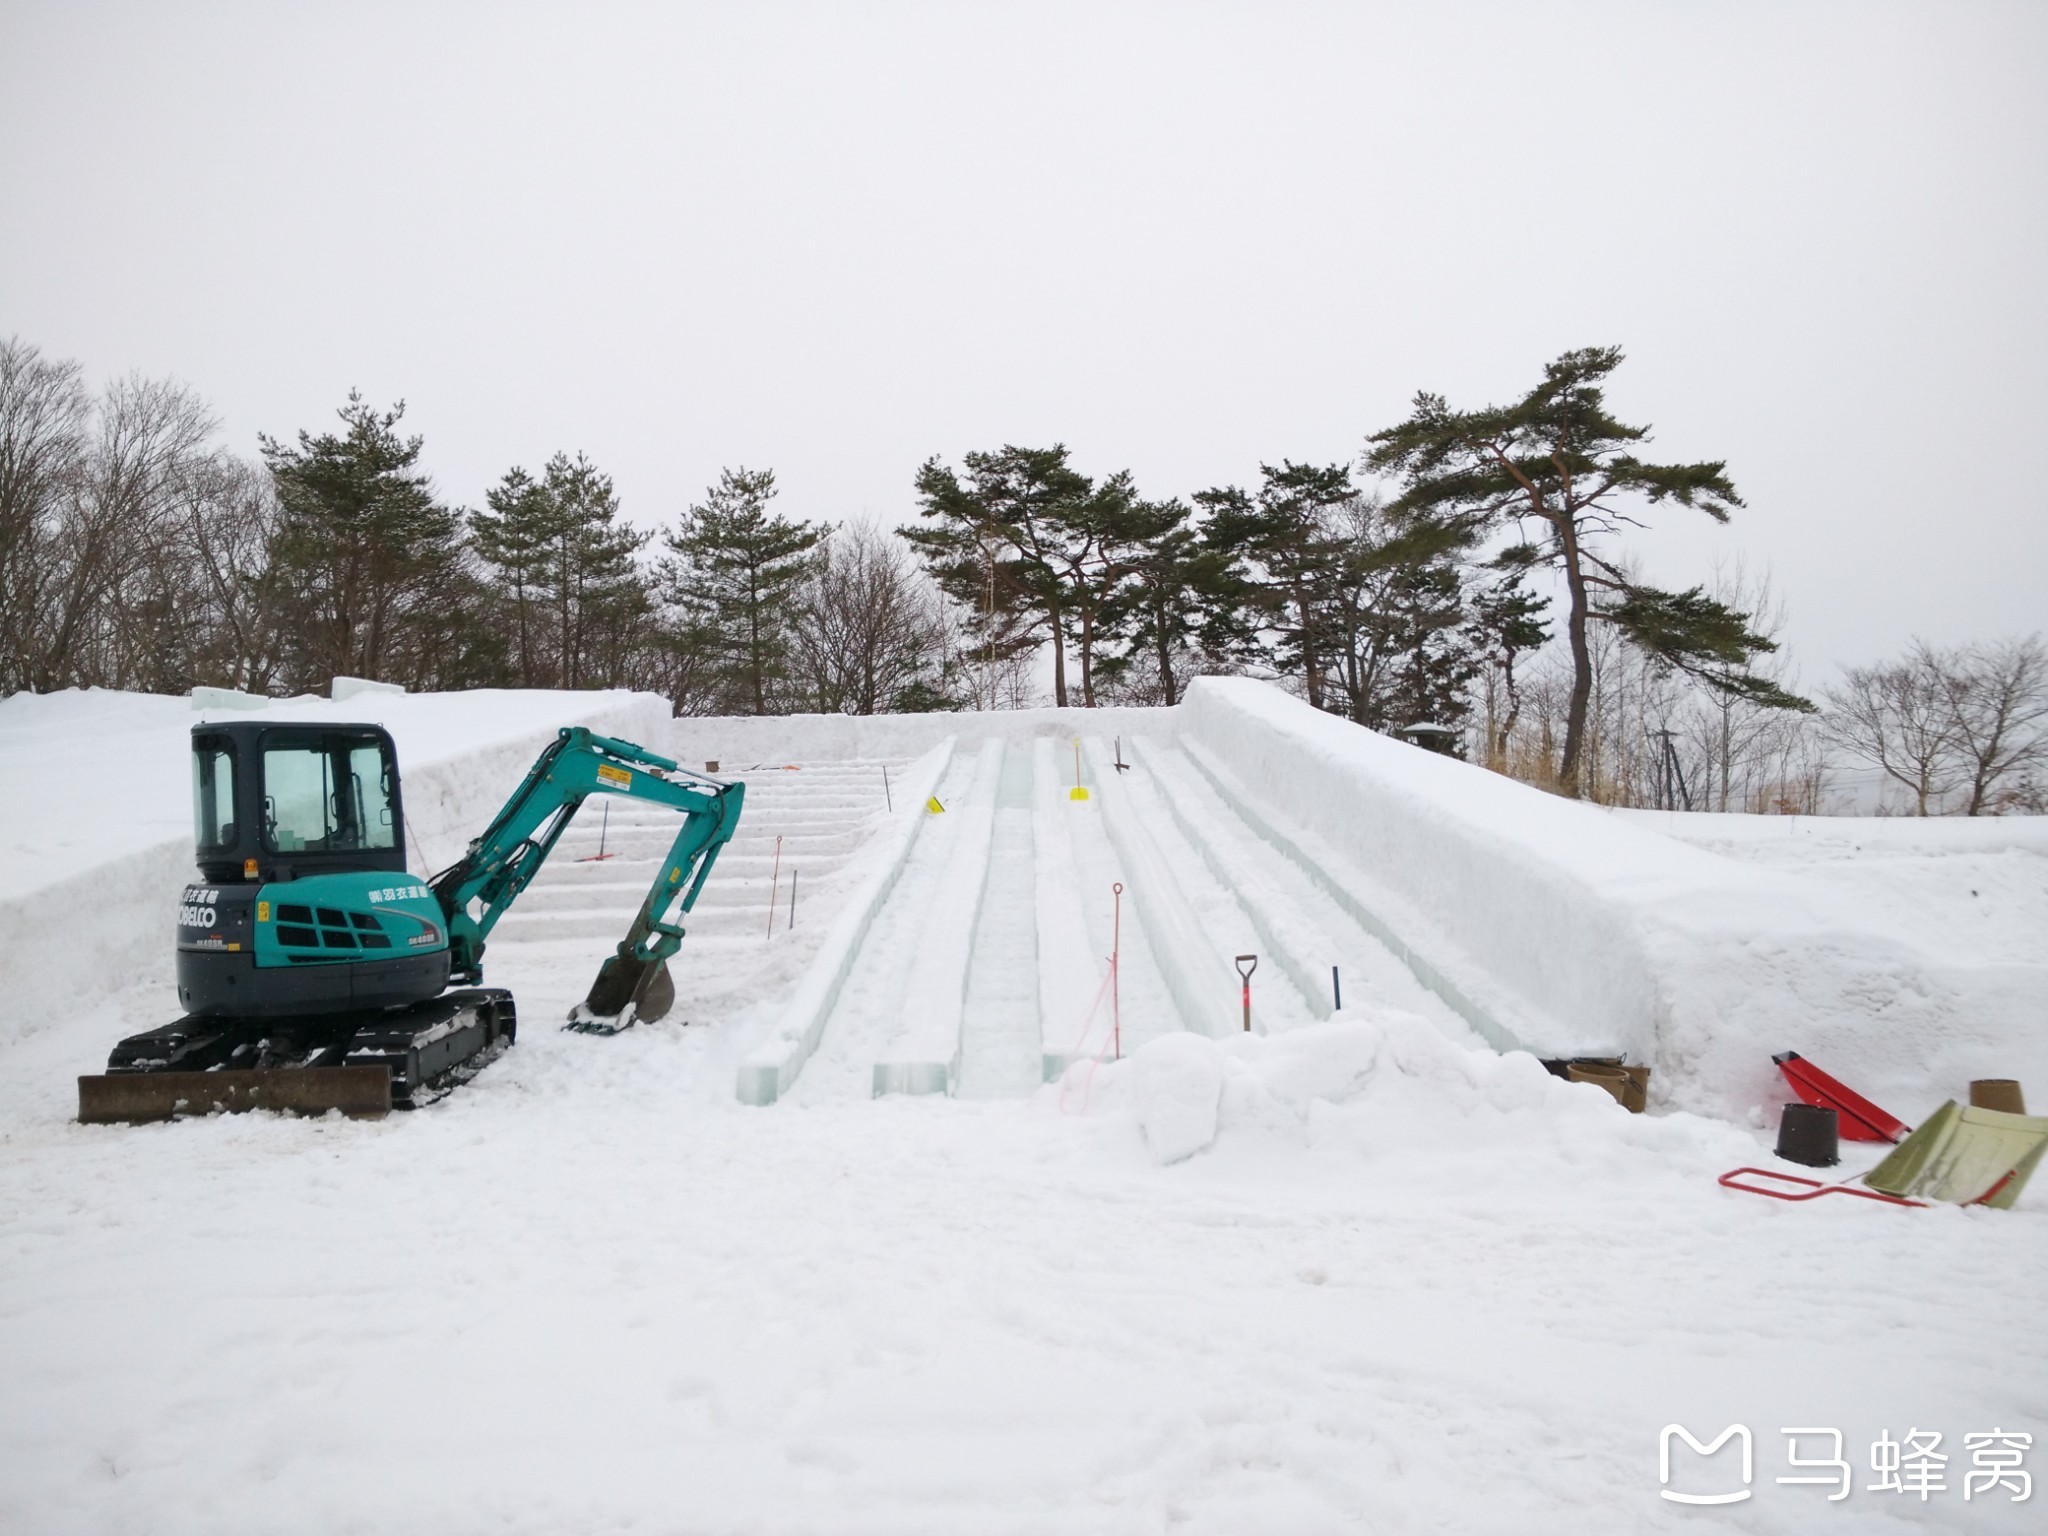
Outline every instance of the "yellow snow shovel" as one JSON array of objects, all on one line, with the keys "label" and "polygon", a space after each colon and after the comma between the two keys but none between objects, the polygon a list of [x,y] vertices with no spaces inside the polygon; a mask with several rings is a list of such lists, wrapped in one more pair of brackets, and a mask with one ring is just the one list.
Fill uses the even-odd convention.
[{"label": "yellow snow shovel", "polygon": [[1899,1197],[1913,1197],[2010,1209],[2048,1148],[2048,1118],[1961,1106],[1951,1099],[1902,1142],[1862,1180],[1868,1187]]}]

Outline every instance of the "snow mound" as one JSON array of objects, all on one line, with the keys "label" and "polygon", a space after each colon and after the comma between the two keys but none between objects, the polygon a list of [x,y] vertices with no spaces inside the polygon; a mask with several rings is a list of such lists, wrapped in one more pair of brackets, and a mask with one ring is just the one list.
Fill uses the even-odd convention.
[{"label": "snow mound", "polygon": [[1469,1154],[1492,1151],[1506,1163],[1526,1163],[1537,1145],[1573,1164],[1635,1149],[1692,1147],[1703,1131],[1722,1153],[1746,1155],[1750,1143],[1733,1129],[1689,1116],[1630,1117],[1602,1089],[1557,1080],[1526,1052],[1499,1054],[1458,1044],[1421,1017],[1386,1011],[1367,1019],[1341,1018],[1271,1036],[1244,1034],[1217,1041],[1186,1033],[1152,1041],[1120,1063],[1076,1063],[1048,1094],[1066,1109],[1132,1122],[1154,1162],[1174,1165],[1218,1145],[1309,1147],[1345,1151],[1369,1162],[1408,1161],[1469,1170]]},{"label": "snow mound", "polygon": [[1190,1033],[1158,1039],[1134,1054],[1130,1062],[1131,1090],[1137,1121],[1153,1157],[1163,1165],[1180,1161],[1210,1146],[1218,1131],[1220,1101],[1227,1070],[1221,1053],[1212,1042]]}]

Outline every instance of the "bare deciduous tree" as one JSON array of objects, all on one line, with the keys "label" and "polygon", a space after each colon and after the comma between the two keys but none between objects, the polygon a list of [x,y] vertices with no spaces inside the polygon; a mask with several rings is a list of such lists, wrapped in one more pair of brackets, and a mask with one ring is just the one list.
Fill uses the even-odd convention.
[{"label": "bare deciduous tree", "polygon": [[935,683],[943,640],[938,594],[914,565],[907,545],[897,536],[862,522],[838,527],[820,545],[814,569],[803,590],[801,612],[795,626],[797,672],[806,708],[868,716],[908,707],[929,707],[940,697]]},{"label": "bare deciduous tree", "polygon": [[1960,813],[1976,817],[2027,803],[2028,772],[2048,760],[2048,649],[2038,636],[1942,649],[1917,640],[1903,659],[1845,671],[1844,684],[1829,691],[1829,733],[1841,746],[1908,790],[1917,815],[1940,814],[1958,794]]},{"label": "bare deciduous tree", "polygon": [[37,348],[12,337],[0,345],[0,687],[10,691],[31,684],[38,647],[37,631],[44,587],[58,575],[55,529],[82,466],[91,409],[77,364],[46,359]]},{"label": "bare deciduous tree", "polygon": [[1825,690],[1829,708],[1825,726],[1831,739],[1854,757],[1873,765],[1912,796],[1916,816],[1938,814],[1946,797],[1961,780],[1954,748],[1954,716],[1937,671],[1925,664],[1928,648],[1917,646],[1914,654],[1902,661],[1845,669],[1843,683]]},{"label": "bare deciduous tree", "polygon": [[1947,707],[1951,723],[1951,749],[1963,776],[1967,797],[1963,814],[1976,817],[1999,809],[2002,788],[2048,757],[2048,650],[2038,635],[1938,652],[1916,645],[1913,662],[1934,677]]}]

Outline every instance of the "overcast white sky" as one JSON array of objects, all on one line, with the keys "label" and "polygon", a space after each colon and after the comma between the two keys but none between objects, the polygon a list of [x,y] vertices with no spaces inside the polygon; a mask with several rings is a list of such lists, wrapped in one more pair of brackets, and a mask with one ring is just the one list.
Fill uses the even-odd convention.
[{"label": "overcast white sky", "polygon": [[326,424],[352,385],[379,403],[403,397],[443,492],[471,506],[506,468],[581,448],[610,472],[636,520],[669,519],[727,464],[775,468],[793,515],[909,517],[913,470],[929,454],[1061,439],[1091,472],[1129,467],[1154,496],[1255,478],[1260,460],[1348,460],[1423,387],[1466,405],[1513,397],[1562,349],[1618,341],[1631,354],[1613,393],[1623,415],[1655,424],[1662,456],[1725,458],[1749,508],[1730,529],[1688,528],[1643,542],[1651,575],[1683,586],[1737,553],[1774,571],[1808,681],[1903,645],[2048,628],[2048,4],[1872,4],[457,6],[0,3],[0,328],[83,363],[96,383],[128,369],[179,376],[211,399],[233,447]]}]

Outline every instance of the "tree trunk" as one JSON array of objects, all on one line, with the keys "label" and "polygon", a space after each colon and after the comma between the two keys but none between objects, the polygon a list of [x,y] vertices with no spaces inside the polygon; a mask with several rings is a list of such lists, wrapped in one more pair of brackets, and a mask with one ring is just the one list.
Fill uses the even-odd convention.
[{"label": "tree trunk", "polygon": [[1084,604],[1081,611],[1080,659],[1083,706],[1091,709],[1096,707],[1092,679],[1092,610]]},{"label": "tree trunk", "polygon": [[1054,672],[1055,702],[1057,707],[1064,707],[1068,705],[1062,614],[1059,604],[1055,601],[1047,603],[1054,656]]},{"label": "tree trunk", "polygon": [[1498,726],[1496,738],[1496,757],[1502,772],[1506,771],[1512,733],[1517,723],[1521,708],[1511,652],[1503,667],[1504,686],[1508,701],[1508,709]]},{"label": "tree trunk", "polygon": [[566,689],[577,687],[573,649],[572,620],[571,565],[565,535],[562,556],[557,568],[559,627],[557,686]]},{"label": "tree trunk", "polygon": [[750,593],[748,617],[749,629],[749,666],[753,711],[756,716],[765,715],[764,661],[762,652],[760,616],[761,602],[757,589]]},{"label": "tree trunk", "polygon": [[1168,630],[1167,606],[1162,593],[1162,597],[1155,614],[1155,632],[1159,673],[1164,703],[1169,707],[1178,703],[1176,683],[1171,664],[1171,648]]},{"label": "tree trunk", "polygon": [[1562,762],[1560,768],[1560,787],[1567,796],[1581,798],[1580,761],[1592,684],[1592,668],[1586,633],[1588,599],[1574,526],[1568,514],[1554,524],[1559,531],[1570,602],[1566,632],[1573,664],[1573,683],[1568,706]]},{"label": "tree trunk", "polygon": [[1720,707],[1722,727],[1721,738],[1720,790],[1718,810],[1724,813],[1730,809],[1732,786],[1732,704],[1724,701]]},{"label": "tree trunk", "polygon": [[1298,620],[1306,696],[1311,706],[1318,709],[1323,707],[1323,681],[1312,634],[1312,621],[1309,602],[1302,588],[1297,586],[1293,594]]},{"label": "tree trunk", "polygon": [[529,689],[534,687],[531,660],[529,609],[523,566],[515,582],[515,605],[518,618],[518,637],[520,661],[521,686]]}]

